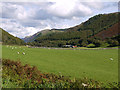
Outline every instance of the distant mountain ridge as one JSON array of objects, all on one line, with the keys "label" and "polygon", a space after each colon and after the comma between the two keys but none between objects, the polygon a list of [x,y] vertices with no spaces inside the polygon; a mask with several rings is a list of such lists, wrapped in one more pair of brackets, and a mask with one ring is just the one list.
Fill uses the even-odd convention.
[{"label": "distant mountain ridge", "polygon": [[40,31],[34,34],[35,35],[28,36],[22,39],[23,40],[26,42],[31,42],[35,40],[36,39],[41,36],[48,35],[59,32],[64,32],[62,30],[54,29],[46,29],[41,31]]}]

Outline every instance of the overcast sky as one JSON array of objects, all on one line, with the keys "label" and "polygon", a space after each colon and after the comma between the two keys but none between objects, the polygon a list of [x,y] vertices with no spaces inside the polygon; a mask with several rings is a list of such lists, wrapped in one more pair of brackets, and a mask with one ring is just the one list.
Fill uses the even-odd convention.
[{"label": "overcast sky", "polygon": [[58,28],[66,28],[74,26],[79,24],[87,20],[91,17],[98,14],[110,13],[114,12],[118,12],[118,3],[116,2],[81,2],[78,0],[53,0],[55,2],[51,2],[53,1],[51,0],[44,2],[8,2],[4,2],[0,3],[0,7],[2,7],[2,11],[0,11],[0,14],[2,14],[1,18],[0,16],[0,21],[2,21],[2,24],[0,24],[0,27],[7,31],[11,34],[18,37],[22,38],[26,36],[32,35],[37,32],[45,29]]}]

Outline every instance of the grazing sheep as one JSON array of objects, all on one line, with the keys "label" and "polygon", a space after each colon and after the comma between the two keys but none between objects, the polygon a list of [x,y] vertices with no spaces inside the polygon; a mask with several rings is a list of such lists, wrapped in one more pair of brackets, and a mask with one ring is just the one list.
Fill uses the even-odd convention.
[{"label": "grazing sheep", "polygon": [[114,58],[110,58],[111,62],[113,59]]},{"label": "grazing sheep", "polygon": [[19,52],[16,53],[21,54]]},{"label": "grazing sheep", "polygon": [[25,52],[21,53],[24,55],[25,55]]},{"label": "grazing sheep", "polygon": [[84,87],[89,85],[83,83],[82,84]]},{"label": "grazing sheep", "polygon": [[2,71],[2,67],[0,70],[1,71]]}]

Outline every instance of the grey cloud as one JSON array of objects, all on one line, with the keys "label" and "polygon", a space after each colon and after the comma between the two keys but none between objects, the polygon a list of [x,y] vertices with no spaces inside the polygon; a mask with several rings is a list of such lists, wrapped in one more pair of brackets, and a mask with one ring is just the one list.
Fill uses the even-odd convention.
[{"label": "grey cloud", "polygon": [[17,9],[9,6],[9,4],[3,4],[2,9],[2,18],[15,18],[16,17],[15,12]]},{"label": "grey cloud", "polygon": [[27,27],[35,27],[41,25],[40,21],[32,20],[28,19],[26,20],[22,20],[18,21],[22,26]]},{"label": "grey cloud", "polygon": [[33,17],[33,19],[42,20],[48,19],[52,18],[52,15],[48,13],[48,12],[43,9],[39,9],[39,11],[38,9]]},{"label": "grey cloud", "polygon": [[[104,5],[104,9],[107,8],[112,7],[116,7],[114,6],[118,7],[118,2],[105,2]],[[108,5],[108,3],[109,3],[109,4]]]},{"label": "grey cloud", "polygon": [[[26,2],[18,3],[13,2],[15,3],[2,3],[2,10],[2,26],[0,26],[9,32],[13,34],[18,36],[19,37],[24,37],[27,35],[31,35],[37,32],[38,31],[48,28],[64,28],[73,26],[77,24],[81,24],[79,23],[82,22],[81,18],[85,18],[88,17],[93,14],[95,9],[99,8],[100,8],[103,6],[99,7],[95,6],[96,3],[92,4],[93,3],[71,3],[69,2],[59,6],[59,4],[58,3],[50,2],[30,3]],[[106,4],[104,6],[106,5],[106,8],[110,5]],[[92,9],[93,7],[94,9]]]}]

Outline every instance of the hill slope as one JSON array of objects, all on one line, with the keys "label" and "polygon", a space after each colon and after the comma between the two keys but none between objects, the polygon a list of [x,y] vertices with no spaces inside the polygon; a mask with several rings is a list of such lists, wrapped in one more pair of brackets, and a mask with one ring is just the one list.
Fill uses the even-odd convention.
[{"label": "hill slope", "polygon": [[53,29],[49,30],[51,29],[45,29],[47,30],[43,30],[38,32],[31,36],[28,36],[22,39],[26,42],[31,42],[35,40],[36,38],[46,35],[50,35],[54,33],[63,32],[62,30]]},{"label": "hill slope", "polygon": [[1,28],[0,27],[0,32],[2,32],[2,37],[1,42],[4,44],[17,45],[21,45],[25,44],[24,41],[19,38],[15,37],[7,32]]},{"label": "hill slope", "polygon": [[103,30],[95,35],[95,37],[99,37],[99,38],[103,39],[111,37],[116,36],[120,33],[118,33],[119,28],[118,30],[118,25],[120,25],[120,23],[117,23],[115,24],[109,28],[105,30]]},{"label": "hill slope", "polygon": [[[88,20],[85,22],[81,23],[81,24],[74,27],[69,28],[65,29],[57,29],[60,30],[65,31],[61,33],[54,33],[50,35],[46,35],[37,37],[34,41],[33,44],[33,45],[42,46],[51,46],[49,47],[54,46],[52,47],[56,46],[60,46],[69,44],[81,46],[85,46],[91,43],[92,42],[87,40],[92,36],[99,36],[99,33],[104,33],[108,32],[110,33],[105,34],[104,38],[110,37],[111,38],[117,34],[118,33],[113,31],[115,30],[116,31],[118,30],[117,26],[118,20],[118,14],[120,14],[120,13],[112,13],[108,14],[100,14],[92,17]],[[102,37],[99,37],[101,40],[103,36],[100,36]],[[100,34],[102,35],[104,34]],[[115,33],[112,33],[113,32]]]}]

